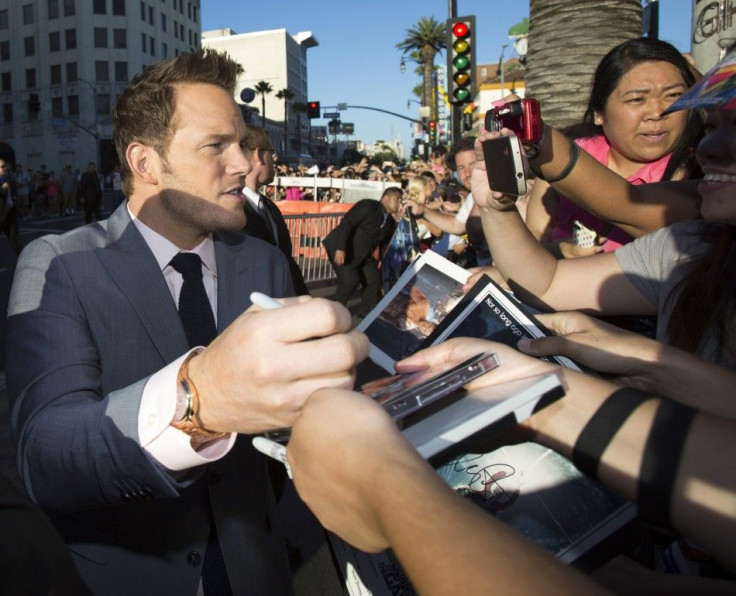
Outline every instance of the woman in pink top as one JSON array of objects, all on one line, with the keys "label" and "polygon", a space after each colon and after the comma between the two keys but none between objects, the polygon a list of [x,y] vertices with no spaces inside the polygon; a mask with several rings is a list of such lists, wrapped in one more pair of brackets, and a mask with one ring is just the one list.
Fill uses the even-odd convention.
[{"label": "woman in pink top", "polygon": [[[619,44],[603,58],[596,69],[588,105],[576,143],[597,160],[633,184],[639,184],[690,177],[697,168],[694,158],[694,148],[701,135],[702,119],[697,111],[681,111],[662,117],[661,113],[695,82],[695,76],[688,63],[674,46],[656,39],[638,38]],[[527,226],[549,251],[558,257],[572,258],[615,249],[631,241],[632,237],[608,222],[598,218],[557,193],[545,182],[537,181],[532,192],[527,212]]]}]

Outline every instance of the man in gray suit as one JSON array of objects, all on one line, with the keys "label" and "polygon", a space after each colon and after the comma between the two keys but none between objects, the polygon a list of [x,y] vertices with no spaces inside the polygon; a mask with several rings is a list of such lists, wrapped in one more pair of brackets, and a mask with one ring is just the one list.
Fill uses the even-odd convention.
[{"label": "man in gray suit", "polygon": [[[279,297],[292,294],[288,265],[278,248],[239,233],[245,224],[243,187],[250,165],[244,122],[233,95],[240,66],[213,50],[201,50],[150,66],[121,94],[114,111],[114,136],[120,160],[124,194],[129,198],[108,219],[59,236],[47,236],[29,244],[18,265],[9,303],[7,376],[20,474],[30,497],[45,508],[64,538],[85,583],[95,594],[197,594],[290,594],[291,580],[264,459],[243,435],[292,425],[309,393],[322,386],[352,386],[354,365],[367,355],[367,339],[351,332],[349,311],[324,299],[288,299],[278,312],[250,308],[250,293],[255,290]],[[186,285],[199,287],[204,304],[195,314],[212,321],[213,341],[194,341],[184,311]],[[178,272],[181,253],[198,262],[195,281]]]}]

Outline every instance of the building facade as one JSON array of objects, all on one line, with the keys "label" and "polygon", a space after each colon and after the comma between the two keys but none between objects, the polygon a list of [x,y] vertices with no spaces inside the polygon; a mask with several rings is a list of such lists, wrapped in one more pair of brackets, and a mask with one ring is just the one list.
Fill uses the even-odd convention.
[{"label": "building facade", "polygon": [[[240,96],[242,89],[255,89],[260,82],[266,82],[271,86],[272,92],[257,95],[247,104],[251,111],[258,110],[250,118],[250,124],[261,126],[261,116],[265,116],[264,125],[275,147],[279,149],[286,162],[300,154],[310,153],[312,142],[310,135],[310,123],[306,112],[295,109],[300,105],[305,106],[308,101],[307,72],[307,50],[317,46],[318,42],[311,32],[302,32],[292,35],[283,29],[238,34],[229,28],[202,32],[202,45],[225,51],[245,68],[238,85],[236,100],[245,105]],[[287,108],[284,100],[277,97],[277,93],[285,88],[294,93]],[[263,102],[265,96],[265,114],[261,113],[264,107]]]},{"label": "building facade", "polygon": [[103,173],[111,172],[117,160],[112,141],[112,110],[115,101],[132,77],[150,64],[199,47],[201,32],[200,0],[0,0],[0,138],[14,147],[19,164],[36,169],[42,164],[57,171],[67,164],[82,169],[90,160],[98,163]]}]

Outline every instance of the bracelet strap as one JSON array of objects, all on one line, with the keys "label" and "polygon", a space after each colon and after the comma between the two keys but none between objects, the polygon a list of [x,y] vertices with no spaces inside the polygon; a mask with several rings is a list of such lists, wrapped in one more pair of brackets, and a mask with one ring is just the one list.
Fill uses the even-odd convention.
[{"label": "bracelet strap", "polygon": [[559,175],[553,178],[545,178],[537,168],[530,164],[530,167],[532,171],[538,178],[551,184],[557,182],[561,181],[567,177],[572,171],[576,165],[579,159],[581,150],[578,144],[570,140],[571,149],[570,150],[570,158],[568,163],[565,168],[561,171]]},{"label": "bracelet strap", "polygon": [[662,399],[653,422],[644,451],[637,491],[637,506],[642,517],[655,524],[663,526],[670,526],[670,517],[671,499],[683,449],[692,423],[697,413],[695,409],[667,399]]},{"label": "bracelet strap", "polygon": [[572,461],[579,470],[589,476],[597,478],[600,461],[605,450],[617,432],[635,410],[652,396],[632,388],[621,388],[612,394],[595,413],[578,437],[572,452]]}]

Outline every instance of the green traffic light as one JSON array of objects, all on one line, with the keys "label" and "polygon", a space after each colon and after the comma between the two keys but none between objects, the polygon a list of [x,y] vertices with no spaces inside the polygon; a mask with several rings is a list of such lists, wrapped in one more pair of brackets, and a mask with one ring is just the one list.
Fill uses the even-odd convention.
[{"label": "green traffic light", "polygon": [[453,59],[453,63],[454,67],[460,70],[464,70],[464,69],[468,68],[470,62],[467,56],[460,55]]},{"label": "green traffic light", "polygon": [[454,91],[454,96],[457,101],[462,102],[466,101],[469,97],[470,94],[467,88],[459,88]]}]

